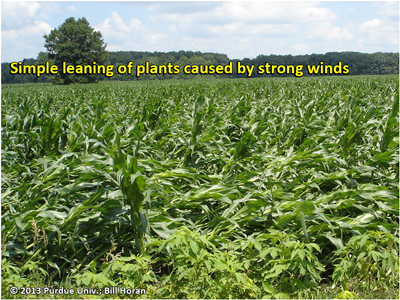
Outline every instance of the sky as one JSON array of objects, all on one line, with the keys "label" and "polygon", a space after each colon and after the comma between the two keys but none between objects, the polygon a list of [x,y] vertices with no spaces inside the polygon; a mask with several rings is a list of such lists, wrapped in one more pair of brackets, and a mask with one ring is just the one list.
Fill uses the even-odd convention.
[{"label": "sky", "polygon": [[261,54],[292,55],[333,52],[352,51],[367,53],[380,52],[399,52],[399,2],[343,1],[169,1],[2,1],[1,6],[1,62],[20,61],[25,58],[36,58],[40,51],[45,51],[43,35],[58,27],[69,17],[79,18],[85,17],[96,31],[100,31],[109,51],[155,51],[164,52],[184,50],[227,54],[230,59],[254,58]]}]

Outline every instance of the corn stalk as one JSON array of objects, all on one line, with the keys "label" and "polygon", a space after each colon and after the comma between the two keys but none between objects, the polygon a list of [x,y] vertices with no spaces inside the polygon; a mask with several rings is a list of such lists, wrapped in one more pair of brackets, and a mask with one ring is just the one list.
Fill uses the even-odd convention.
[{"label": "corn stalk", "polygon": [[125,199],[125,204],[129,204],[131,213],[130,218],[135,235],[135,245],[140,255],[144,253],[144,248],[143,235],[147,232],[148,224],[147,218],[141,211],[142,205],[143,205],[145,185],[146,185],[145,180],[137,166],[137,159],[140,142],[136,145],[133,156],[128,155],[121,149],[119,133],[117,133],[115,142],[117,147],[116,151],[111,152],[114,162],[114,167],[117,172],[117,181]]}]

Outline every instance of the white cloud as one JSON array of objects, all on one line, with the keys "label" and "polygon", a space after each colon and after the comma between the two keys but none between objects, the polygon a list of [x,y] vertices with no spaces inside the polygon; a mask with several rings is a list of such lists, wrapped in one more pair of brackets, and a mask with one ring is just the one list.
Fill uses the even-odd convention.
[{"label": "white cloud", "polygon": [[381,24],[381,22],[380,20],[375,18],[375,19],[368,21],[363,23],[359,25],[360,30],[364,31],[368,31],[379,28]]},{"label": "white cloud", "polygon": [[340,41],[351,40],[354,38],[354,34],[350,32],[349,28],[344,27],[342,28],[337,26],[333,26],[330,22],[321,22],[317,24],[316,24],[311,27],[309,27],[309,31],[308,38],[314,40],[316,39],[329,41],[333,42]]},{"label": "white cloud", "polygon": [[178,31],[175,25],[170,25],[169,27],[168,25],[167,31],[171,33],[177,33]]},{"label": "white cloud", "polygon": [[398,16],[399,14],[399,2],[397,1],[384,1],[386,2],[382,2],[375,4],[378,5],[379,5],[381,9],[380,9],[379,13],[384,16],[389,17]]},{"label": "white cloud", "polygon": [[363,40],[361,44],[361,51],[366,51],[363,49],[371,49],[367,52],[380,51],[394,51],[398,52],[399,40],[399,1],[387,1],[385,2],[375,2],[371,5],[377,10],[377,17],[362,23],[358,25],[357,29]]},{"label": "white cloud", "polygon": [[290,34],[293,34],[299,31],[299,28],[291,24],[249,24],[242,22],[232,22],[224,25],[204,26],[203,27],[206,31],[215,35],[232,35],[232,37],[237,36],[278,36]]},{"label": "white cloud", "polygon": [[[226,1],[224,2],[214,2],[210,5],[206,4],[199,9],[190,10],[184,8],[181,3],[173,3],[176,10],[172,10],[169,3],[158,3],[152,7],[150,19],[153,24],[159,24],[168,23],[170,30],[168,35],[173,35],[175,39],[180,39],[180,43],[175,42],[174,49],[180,46],[183,40],[190,44],[183,44],[184,49],[199,51],[219,51],[226,54],[230,57],[243,58],[239,51],[245,52],[247,56],[256,56],[263,53],[282,53],[282,50],[278,50],[278,45],[285,47],[283,51],[287,53],[291,51],[290,44],[296,44],[296,42],[288,42],[287,39],[295,39],[297,35],[302,35],[305,25],[315,27],[322,22],[333,22],[338,16],[319,2],[295,1],[288,2],[268,1]],[[348,29],[342,29],[338,32],[338,27],[329,26],[331,39],[337,39],[336,35],[344,34],[345,38],[352,37]],[[264,42],[268,39],[269,43]]]},{"label": "white cloud", "polygon": [[363,46],[363,44],[365,40],[360,38],[361,39],[357,39],[357,43],[358,47],[362,48]]},{"label": "white cloud", "polygon": [[[147,2],[151,5],[148,8],[150,13],[157,14],[164,13],[169,14],[173,13],[180,14],[193,14],[193,11],[200,12],[209,12],[215,9],[215,7],[219,6],[222,2],[210,1],[191,1],[189,5],[187,1],[177,1],[173,2],[169,1],[168,3],[158,2]],[[143,4],[146,2],[131,2],[138,5]]]},{"label": "white cloud", "polygon": [[36,58],[39,51],[45,51],[43,35],[48,33],[53,29],[50,25],[43,21],[35,21],[33,25],[28,25],[27,27],[15,30],[11,29],[11,30],[2,31],[2,43],[5,45],[13,45],[12,49],[11,47],[2,48],[2,57],[20,57],[20,59],[25,58]]},{"label": "white cloud", "polygon": [[123,49],[118,45],[107,45],[107,51],[122,51]]},{"label": "white cloud", "polygon": [[303,54],[307,53],[308,50],[310,50],[310,46],[306,44],[302,43],[304,44],[297,44],[290,46],[290,48],[295,50],[299,53],[297,54]]},{"label": "white cloud", "polygon": [[316,23],[327,21],[332,23],[337,17],[330,9],[320,6],[319,2],[282,2],[260,1],[229,1],[227,2],[214,2],[210,5],[206,4],[198,10],[196,8],[191,11],[183,7],[181,3],[173,3],[176,10],[172,10],[168,3],[158,3],[152,7],[150,19],[153,24],[169,23],[169,35],[175,39],[173,48],[185,49],[197,51],[217,51],[228,54],[229,57],[244,58],[239,54],[241,50],[245,55],[253,57],[263,53],[282,53],[278,49],[278,45],[284,45],[286,54],[291,52],[285,37],[293,38],[302,33],[302,25],[307,24],[314,27]]},{"label": "white cloud", "polygon": [[53,29],[50,25],[45,22],[41,21],[35,21],[33,25],[30,25],[24,28],[15,30],[10,30],[2,31],[2,38],[8,39],[9,40],[13,38],[17,38],[22,39],[33,36],[34,35],[45,35],[43,34],[48,33]]},{"label": "white cloud", "polygon": [[[157,12],[162,12],[154,16],[152,20],[167,21],[198,24],[199,23],[217,24],[233,22],[250,22],[255,24],[264,23],[284,23],[307,22],[332,21],[336,19],[336,15],[326,8],[317,7],[318,3],[312,2],[282,2],[260,1],[231,1],[227,2],[221,2],[211,10],[205,11],[199,11],[195,10],[191,13],[183,13],[166,9],[165,13],[159,8],[164,5],[159,3]],[[167,7],[168,3],[163,6]]]},{"label": "white cloud", "polygon": [[78,10],[74,5],[71,5],[67,7],[67,10],[71,12],[79,12],[79,8]]},{"label": "white cloud", "polygon": [[373,45],[387,45],[388,43],[394,45],[399,45],[399,33],[398,22],[392,21],[387,18],[379,19],[375,18],[365,22],[359,25],[359,29],[361,33],[366,33],[368,38],[363,44],[366,45],[370,44]]},{"label": "white cloud", "polygon": [[39,10],[41,5],[35,1],[22,2],[16,1],[1,1],[2,26],[2,30],[19,29],[27,25]]},{"label": "white cloud", "polygon": [[[44,40],[43,35],[50,32],[53,28],[44,19],[47,11],[51,8],[55,8],[57,6],[40,3],[35,1],[27,1],[23,2],[13,1],[4,1],[1,3],[2,7],[2,26],[1,39],[3,47],[2,48],[2,61],[21,60],[24,58],[36,58],[39,52],[45,50],[44,45]],[[55,10],[52,11],[56,14]]]},{"label": "white cloud", "polygon": [[111,49],[114,49],[141,50],[149,50],[164,39],[166,38],[166,34],[153,32],[138,19],[132,18],[127,25],[117,12],[113,11],[110,17],[104,20],[101,24],[94,26],[96,31],[100,31],[102,34],[104,39],[107,43],[107,50],[116,51]]}]

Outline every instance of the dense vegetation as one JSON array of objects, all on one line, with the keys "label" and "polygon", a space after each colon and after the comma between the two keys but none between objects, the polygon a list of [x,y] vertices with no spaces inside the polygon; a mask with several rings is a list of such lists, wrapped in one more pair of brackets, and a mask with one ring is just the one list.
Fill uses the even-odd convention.
[{"label": "dense vegetation", "polygon": [[399,200],[399,76],[338,77],[234,79],[170,81],[104,82],[97,84],[58,86],[47,84],[2,85],[2,297],[13,298],[9,291],[10,286],[94,287],[102,288],[114,285],[147,289],[146,298],[327,298],[398,298],[399,258]]},{"label": "dense vegetation", "polygon": [[[102,75],[98,76],[98,80],[113,80],[124,81],[158,79],[191,79],[197,76],[202,77],[236,78],[241,77],[247,77],[247,75],[238,75],[235,69],[232,75],[198,75],[179,73],[181,74],[140,75],[139,79],[136,75],[136,65],[143,65],[147,62],[153,65],[166,65],[170,63],[174,65],[178,65],[182,67],[186,65],[225,65],[232,61],[234,67],[238,61],[242,64],[255,65],[255,70],[260,65],[264,65],[268,63],[272,65],[318,65],[321,61],[326,65],[337,65],[340,61],[344,65],[349,65],[349,75],[399,74],[399,53],[382,53],[380,52],[371,54],[352,52],[332,52],[324,54],[299,55],[295,56],[289,55],[260,55],[253,59],[245,58],[241,60],[236,59],[232,60],[223,54],[194,52],[190,51],[168,52],[151,52],[122,51],[120,52],[108,52],[108,64],[116,66],[125,65],[129,62],[133,62],[134,66],[132,74],[119,75],[116,71],[114,76],[109,78]],[[51,82],[46,76],[37,77],[34,75],[14,75],[10,74],[10,63],[2,63],[2,83],[45,82]],[[43,64],[47,59],[45,53],[41,52],[36,59],[26,59],[22,61],[24,65],[30,65]],[[284,76],[294,77],[294,75],[269,75],[265,74],[261,75],[254,71],[252,77],[286,77]],[[309,75],[304,66],[304,77]]]}]

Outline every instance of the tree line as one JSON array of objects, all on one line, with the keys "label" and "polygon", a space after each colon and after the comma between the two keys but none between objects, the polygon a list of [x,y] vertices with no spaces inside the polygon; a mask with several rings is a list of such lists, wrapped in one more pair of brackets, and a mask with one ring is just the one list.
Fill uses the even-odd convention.
[{"label": "tree line", "polygon": [[[390,74],[399,74],[399,53],[384,53],[380,52],[371,54],[355,52],[331,52],[324,54],[296,55],[260,55],[253,59],[247,58],[230,60],[226,54],[196,52],[192,51],[152,52],[130,51],[119,51],[117,52],[108,52],[107,65],[115,65],[114,70],[120,65],[124,65],[132,61],[134,66],[131,74],[118,74],[116,71],[113,77],[107,77],[103,75],[97,75],[97,81],[110,80],[126,81],[139,80],[190,79],[197,77],[230,78],[247,78],[247,74],[238,75],[235,69],[237,62],[247,65],[254,65],[256,70],[261,65],[268,63],[271,65],[318,65],[321,61],[326,65],[336,65],[340,62],[345,65],[349,65],[349,73],[346,75],[367,75]],[[178,74],[144,74],[139,77],[136,76],[136,65],[144,65],[147,61],[152,65],[165,65],[169,63],[181,66],[181,68],[186,65],[225,65],[232,61],[234,67],[233,74],[214,75],[186,74],[182,72]],[[1,66],[2,73],[1,84],[16,83],[26,83],[51,82],[49,76],[43,76],[37,77],[31,74],[21,75],[14,75],[10,73],[10,63],[2,63]],[[46,59],[46,54],[41,51],[36,59],[31,58],[22,60],[22,65],[34,65],[43,64]],[[293,77],[293,75],[287,74],[278,74],[270,75],[253,72],[251,78],[260,77]],[[310,76],[304,67],[304,76]]]},{"label": "tree line", "polygon": [[[106,80],[130,81],[135,80],[191,79],[196,77],[227,78],[249,77],[249,73],[241,74],[236,70],[238,63],[252,66],[256,71],[261,66],[268,64],[275,66],[303,66],[302,76],[310,76],[315,74],[309,74],[307,66],[322,64],[333,66],[340,64],[348,67],[347,75],[386,74],[399,74],[399,53],[385,53],[381,52],[370,54],[355,52],[331,52],[324,54],[298,55],[260,55],[253,59],[247,58],[240,60],[230,60],[226,54],[196,52],[192,51],[152,52],[128,51],[109,52],[105,50],[106,46],[101,33],[93,29],[85,18],[76,19],[71,17],[58,27],[54,29],[48,34],[44,34],[46,52],[40,52],[36,59],[31,58],[22,60],[22,65],[34,66],[48,64],[57,66],[58,70],[67,65],[73,69],[77,66],[96,64],[114,66],[114,76],[107,77],[105,73],[84,74],[68,74],[60,71],[55,74],[46,76],[37,76],[33,74],[15,74],[14,69],[11,73],[11,63],[2,63],[2,74],[1,83],[22,83],[51,82],[55,84],[88,83]],[[136,74],[137,66],[148,64],[152,66],[165,66],[169,64],[177,66],[182,70],[185,66],[204,65],[223,66],[232,63],[232,74],[188,74],[184,72],[174,73],[162,72],[158,74]],[[285,76],[294,76],[293,74],[265,72],[252,72],[250,77]],[[132,61],[132,71],[120,75],[117,71],[119,66],[126,65]]]}]

